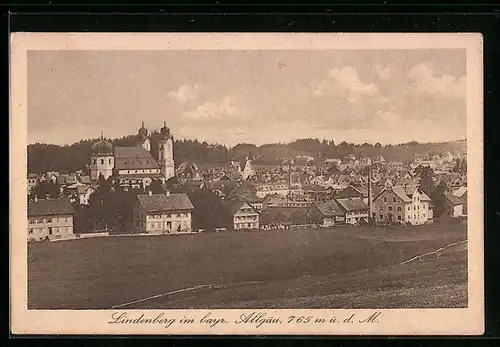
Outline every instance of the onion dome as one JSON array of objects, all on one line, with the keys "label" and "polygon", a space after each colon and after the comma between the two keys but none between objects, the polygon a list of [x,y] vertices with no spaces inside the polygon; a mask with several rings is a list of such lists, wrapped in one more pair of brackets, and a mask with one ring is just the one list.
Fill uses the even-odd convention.
[{"label": "onion dome", "polygon": [[166,126],[166,122],[164,120],[164,124],[163,126],[160,130],[161,135],[165,138],[169,138],[170,136],[170,129]]},{"label": "onion dome", "polygon": [[97,155],[112,155],[113,153],[113,147],[111,143],[105,140],[104,140],[102,132],[101,133],[101,137],[99,141],[93,144],[92,149],[92,154]]},{"label": "onion dome", "polygon": [[148,134],[148,130],[144,127],[144,123],[143,121],[141,127],[138,131],[139,138],[143,140],[147,138]]}]

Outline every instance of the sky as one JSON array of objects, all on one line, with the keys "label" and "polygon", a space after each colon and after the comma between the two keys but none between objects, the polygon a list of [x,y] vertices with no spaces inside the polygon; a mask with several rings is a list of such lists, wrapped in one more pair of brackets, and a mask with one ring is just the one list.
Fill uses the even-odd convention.
[{"label": "sky", "polygon": [[466,135],[466,71],[465,50],[424,49],[401,50],[271,50],[121,51],[28,51],[28,142],[71,144],[82,139],[100,137],[101,129],[107,139],[136,133],[142,121],[150,131],[159,129],[165,121],[176,139],[194,139],[233,146],[239,143],[261,144],[293,141],[299,138],[320,138],[339,142],[396,144],[411,141],[434,142],[464,139]]}]

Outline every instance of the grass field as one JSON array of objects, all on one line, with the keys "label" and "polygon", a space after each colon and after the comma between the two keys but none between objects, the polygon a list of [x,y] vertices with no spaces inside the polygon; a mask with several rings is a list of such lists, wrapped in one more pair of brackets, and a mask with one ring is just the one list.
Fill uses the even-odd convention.
[{"label": "grass field", "polygon": [[100,238],[28,244],[28,305],[30,309],[109,309],[113,307],[132,308],[349,308],[467,307],[467,247],[463,243],[403,265],[401,263],[414,257],[466,239],[465,222],[449,221],[430,225],[390,228],[350,227],[287,231],[232,232],[169,236],[140,236]]}]

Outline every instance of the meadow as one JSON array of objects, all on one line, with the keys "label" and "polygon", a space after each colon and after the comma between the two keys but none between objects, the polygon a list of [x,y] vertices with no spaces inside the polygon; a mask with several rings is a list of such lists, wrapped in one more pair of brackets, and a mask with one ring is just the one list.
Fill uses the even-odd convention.
[{"label": "meadow", "polygon": [[[458,243],[467,239],[466,220],[449,220],[427,225],[402,227],[343,227],[299,230],[205,233],[184,235],[107,237],[55,242],[33,243],[28,244],[28,309],[100,309],[123,308],[137,309],[238,308],[391,308],[467,307],[467,243]],[[402,265],[402,263],[416,256],[434,251],[450,244],[456,245]]]}]

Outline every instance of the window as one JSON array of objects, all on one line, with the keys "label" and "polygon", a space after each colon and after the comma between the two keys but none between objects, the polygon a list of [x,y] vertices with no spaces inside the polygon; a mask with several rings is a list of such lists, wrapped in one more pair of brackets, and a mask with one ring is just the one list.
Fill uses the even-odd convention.
[{"label": "window", "polygon": [[392,206],[388,206],[388,211],[392,211]]},{"label": "window", "polygon": [[417,208],[418,211],[420,209],[420,205],[418,205]]},{"label": "window", "polygon": [[384,202],[387,202],[387,197],[384,197]]},{"label": "window", "polygon": [[398,206],[397,209],[398,212],[401,212],[402,210],[401,206]]},{"label": "window", "polygon": [[401,221],[402,219],[401,215],[398,215],[398,220]]},{"label": "window", "polygon": [[410,215],[407,217],[410,219],[412,219],[412,216]]},{"label": "window", "polygon": [[92,159],[94,160],[92,161],[95,166],[96,163],[96,159]]},{"label": "window", "polygon": [[109,164],[112,164],[112,159],[109,159]]},{"label": "window", "polygon": [[408,205],[408,211],[412,210],[411,209],[410,205],[409,207]]},{"label": "window", "polygon": [[52,219],[50,218],[48,218],[47,221],[47,223],[52,223]]},{"label": "window", "polygon": [[42,224],[43,223],[43,219],[38,219],[37,222],[38,224]]},{"label": "window", "polygon": [[426,217],[425,213],[422,215],[424,219]]},{"label": "window", "polygon": [[103,164],[104,164],[104,159],[101,159],[100,163]]},{"label": "window", "polygon": [[414,213],[413,218],[416,219],[416,215]]},{"label": "window", "polygon": [[179,214],[177,214],[177,216],[179,219],[181,215]]},{"label": "window", "polygon": [[28,229],[29,234],[32,234],[33,233],[33,229],[29,228],[31,229]]},{"label": "window", "polygon": [[394,196],[393,198],[393,202],[395,203],[396,202],[396,198]]},{"label": "window", "polygon": [[383,218],[383,214],[380,214],[380,218],[382,221]]},{"label": "window", "polygon": [[382,204],[380,207],[380,211],[383,211],[384,210],[384,206]]}]

